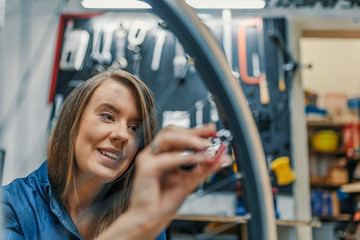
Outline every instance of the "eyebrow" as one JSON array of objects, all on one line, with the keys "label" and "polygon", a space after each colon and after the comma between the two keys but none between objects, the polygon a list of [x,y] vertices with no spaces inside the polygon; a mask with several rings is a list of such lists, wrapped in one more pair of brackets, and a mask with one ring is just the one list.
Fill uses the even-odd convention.
[{"label": "eyebrow", "polygon": [[[104,103],[100,104],[97,108],[97,109],[104,108],[108,108],[115,112],[116,114],[120,114],[120,110],[113,105],[109,103]],[[142,118],[134,118],[133,121],[142,122]]]},{"label": "eyebrow", "polygon": [[112,105],[113,104],[107,103],[104,103],[100,104],[97,108],[97,109],[102,108],[109,108],[117,114],[121,113],[120,112],[119,109]]}]

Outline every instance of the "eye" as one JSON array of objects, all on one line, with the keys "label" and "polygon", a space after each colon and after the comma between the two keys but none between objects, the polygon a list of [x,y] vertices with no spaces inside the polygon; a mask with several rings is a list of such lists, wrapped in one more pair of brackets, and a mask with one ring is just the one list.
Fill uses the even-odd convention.
[{"label": "eye", "polygon": [[130,125],[129,128],[131,131],[136,132],[137,128],[138,130],[139,125]]},{"label": "eye", "polygon": [[104,120],[109,121],[114,121],[115,119],[112,114],[108,113],[101,113],[101,115],[100,115]]}]

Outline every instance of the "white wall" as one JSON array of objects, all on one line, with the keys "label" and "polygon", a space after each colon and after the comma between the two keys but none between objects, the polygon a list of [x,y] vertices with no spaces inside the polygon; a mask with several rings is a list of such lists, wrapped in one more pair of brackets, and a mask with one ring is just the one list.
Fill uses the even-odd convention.
[{"label": "white wall", "polygon": [[40,165],[45,160],[46,138],[46,131],[50,108],[47,102],[49,91],[58,22],[58,13],[56,9],[61,0],[38,0],[34,1],[22,0],[12,0],[6,2],[6,11],[5,26],[0,29],[0,147],[6,150],[3,184],[7,183],[15,178],[25,176]]},{"label": "white wall", "polygon": [[301,56],[301,62],[305,64],[312,64],[312,69],[302,71],[303,85],[305,89],[314,90],[321,95],[327,92],[343,92],[350,96],[360,95],[360,74],[359,70],[360,56],[360,39],[328,38],[303,38],[300,40]]}]

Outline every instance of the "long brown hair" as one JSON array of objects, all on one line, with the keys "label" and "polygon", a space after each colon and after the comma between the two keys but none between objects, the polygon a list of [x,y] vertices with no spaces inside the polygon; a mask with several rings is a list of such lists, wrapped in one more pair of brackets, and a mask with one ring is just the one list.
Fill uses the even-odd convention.
[{"label": "long brown hair", "polygon": [[[51,133],[48,144],[48,175],[53,191],[58,194],[61,200],[65,205],[74,185],[74,178],[77,166],[75,159],[75,142],[78,132],[81,117],[94,91],[104,82],[110,80],[114,80],[126,85],[133,89],[136,95],[142,119],[142,134],[138,134],[140,135],[145,146],[149,144],[155,133],[157,126],[157,119],[154,101],[151,92],[143,82],[128,72],[120,70],[102,72],[94,76],[77,87],[71,93],[66,99],[61,109],[56,123]],[[102,207],[101,215],[97,216],[97,220],[95,234],[97,235],[101,232],[113,222],[117,216],[124,212],[127,208],[135,169],[133,161],[128,168],[117,181],[113,182],[107,195],[122,192],[115,197],[109,197],[106,201],[106,206]]]}]

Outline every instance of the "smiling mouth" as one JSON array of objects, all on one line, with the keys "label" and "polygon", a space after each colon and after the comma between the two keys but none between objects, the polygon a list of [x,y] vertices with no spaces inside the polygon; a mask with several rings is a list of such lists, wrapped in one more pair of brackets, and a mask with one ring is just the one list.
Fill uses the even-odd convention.
[{"label": "smiling mouth", "polygon": [[106,156],[110,158],[118,161],[122,158],[122,154],[115,154],[115,153],[103,150],[99,150],[99,151],[101,154]]}]

